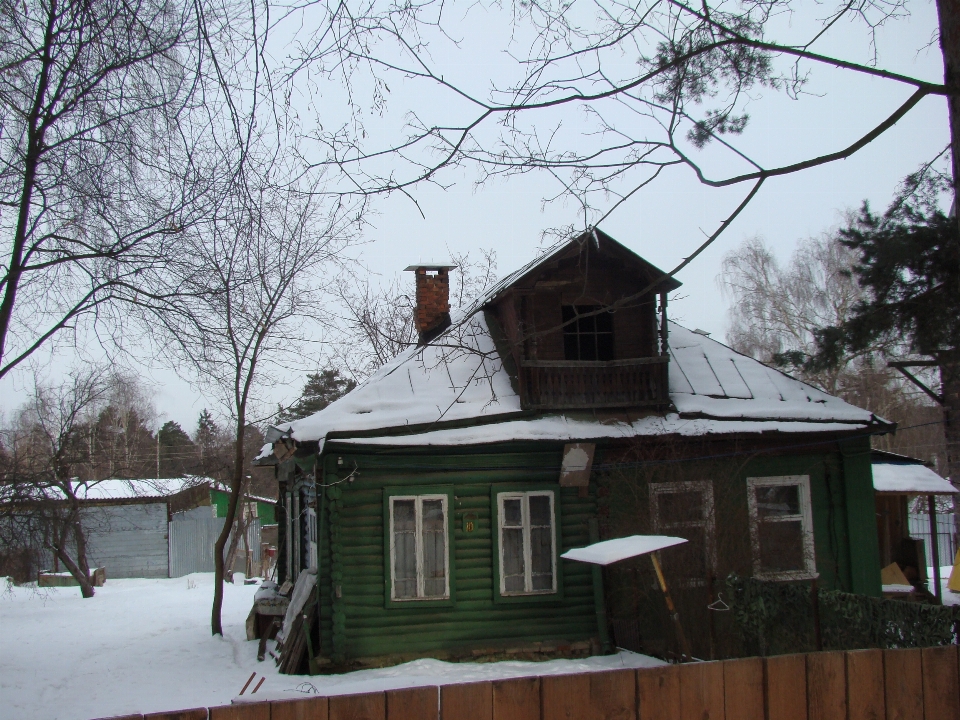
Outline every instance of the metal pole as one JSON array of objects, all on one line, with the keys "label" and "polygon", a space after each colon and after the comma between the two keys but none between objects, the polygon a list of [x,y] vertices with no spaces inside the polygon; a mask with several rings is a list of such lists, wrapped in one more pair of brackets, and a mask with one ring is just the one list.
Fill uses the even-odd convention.
[{"label": "metal pole", "polygon": [[675,626],[681,648],[681,663],[685,658],[688,660],[693,660],[687,640],[681,626],[678,613],[670,595],[656,552],[650,554],[651,559],[662,591],[664,595],[666,604]]},{"label": "metal pole", "polygon": [[935,496],[931,494],[928,497],[928,504],[931,539],[931,551],[933,566],[933,573],[935,589],[934,593],[937,599],[938,603],[942,604],[942,593],[940,573],[940,564],[938,543],[935,500]]}]

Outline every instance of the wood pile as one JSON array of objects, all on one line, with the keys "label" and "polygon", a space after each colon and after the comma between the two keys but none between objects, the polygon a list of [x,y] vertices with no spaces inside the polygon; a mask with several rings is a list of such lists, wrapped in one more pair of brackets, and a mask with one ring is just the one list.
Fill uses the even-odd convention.
[{"label": "wood pile", "polygon": [[277,646],[277,652],[272,653],[281,674],[299,674],[302,666],[308,655],[308,650],[312,649],[315,654],[320,648],[310,648],[308,635],[316,625],[317,606],[316,601],[316,589],[314,588],[310,593],[302,610],[292,620],[289,632]]}]

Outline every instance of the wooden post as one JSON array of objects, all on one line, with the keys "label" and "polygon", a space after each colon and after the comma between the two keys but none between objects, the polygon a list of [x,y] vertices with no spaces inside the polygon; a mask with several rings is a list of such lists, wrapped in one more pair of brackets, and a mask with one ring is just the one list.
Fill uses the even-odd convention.
[{"label": "wooden post", "polygon": [[942,593],[940,573],[940,564],[937,531],[935,496],[931,494],[928,497],[928,505],[931,536],[931,552],[933,565],[934,593],[937,599],[938,603],[942,605]]},{"label": "wooden post", "polygon": [[657,552],[650,553],[650,555],[659,584],[664,595],[666,604],[675,626],[681,650],[681,662],[686,658],[689,662],[693,659],[689,646],[681,625],[678,612],[673,602],[670,594],[657,556]]},{"label": "wooden post", "polygon": [[[597,565],[592,565],[592,580],[594,592],[595,611],[597,619],[599,637],[603,654],[613,652],[613,645],[610,638],[604,592],[602,568]],[[594,518],[588,521],[589,540],[592,545],[600,540],[598,520]]]}]

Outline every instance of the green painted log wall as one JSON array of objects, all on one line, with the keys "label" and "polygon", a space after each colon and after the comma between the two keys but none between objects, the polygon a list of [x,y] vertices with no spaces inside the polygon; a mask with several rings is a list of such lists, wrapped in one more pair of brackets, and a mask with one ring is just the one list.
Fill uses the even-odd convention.
[{"label": "green painted log wall", "polygon": [[[586,498],[580,498],[576,488],[561,488],[558,483],[561,448],[546,452],[532,447],[525,452],[492,452],[452,455],[374,454],[368,449],[333,447],[325,449],[321,482],[325,485],[327,525],[320,538],[321,655],[337,662],[396,655],[528,645],[537,642],[584,641],[598,636],[591,567],[558,559],[563,596],[537,596],[507,604],[494,602],[495,591],[491,512],[491,487],[507,485],[513,490],[524,484],[550,484],[555,490],[561,518],[557,554],[589,543],[588,521],[597,515],[593,489]],[[384,488],[450,486],[454,487],[452,590],[454,604],[449,607],[419,607],[414,603],[385,608],[385,577],[389,561],[384,555]],[[477,515],[476,531],[466,534],[461,520],[464,513]],[[336,483],[354,473],[352,481]]]}]

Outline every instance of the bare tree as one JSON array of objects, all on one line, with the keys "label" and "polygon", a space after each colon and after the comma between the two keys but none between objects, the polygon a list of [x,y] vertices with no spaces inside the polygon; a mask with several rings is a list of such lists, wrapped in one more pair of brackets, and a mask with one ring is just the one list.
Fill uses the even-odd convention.
[{"label": "bare tree", "polygon": [[116,313],[117,304],[158,302],[155,274],[164,270],[166,258],[178,252],[184,230],[210,214],[223,182],[230,174],[212,134],[223,126],[216,120],[226,100],[219,88],[234,81],[229,50],[239,36],[233,30],[251,6],[203,0],[105,0],[101,2],[62,2],[58,0],[0,0],[0,207],[0,232],[5,236],[0,283],[0,378],[42,346],[68,334],[87,321],[109,321],[103,326],[114,332],[123,325],[123,313]]},{"label": "bare tree", "polygon": [[[171,270],[181,287],[176,302],[154,316],[155,337],[179,371],[216,393],[232,421],[233,458],[229,501],[223,529],[215,544],[215,588],[211,624],[213,634],[222,634],[221,611],[225,570],[225,550],[231,531],[237,532],[238,508],[244,486],[247,427],[262,388],[270,383],[273,373],[303,348],[316,322],[323,319],[325,273],[340,264],[342,252],[354,238],[362,207],[322,204],[315,195],[290,186],[281,190],[271,177],[254,176],[251,168],[215,221],[190,236],[190,248],[173,261]],[[270,166],[267,160],[262,165],[250,163],[250,168]]]},{"label": "bare tree", "polygon": [[[413,283],[410,278],[395,279],[384,286],[377,287],[371,283],[369,275],[362,278],[354,277],[354,284],[337,285],[337,293],[343,310],[339,320],[340,336],[332,346],[332,351],[339,365],[350,370],[355,380],[362,380],[406,349],[417,344],[418,336],[414,323],[416,301]],[[451,264],[456,266],[450,298],[452,308],[466,309],[496,282],[497,261],[495,250],[481,248],[473,259],[470,253],[451,253]]]},{"label": "bare tree", "polygon": [[[301,2],[287,14],[300,41],[289,62],[290,89],[307,92],[318,75],[364,77],[347,98],[356,111],[343,124],[314,122],[305,129],[317,149],[311,160],[346,171],[342,193],[412,192],[419,182],[443,183],[443,169],[465,164],[479,168],[481,182],[493,176],[540,172],[557,181],[555,197],[578,202],[585,228],[593,226],[669,168],[686,168],[698,182],[713,188],[744,186],[742,198],[703,244],[711,244],[754,197],[765,181],[850,157],[874,141],[929,96],[947,97],[954,150],[960,140],[960,5],[954,0],[938,0],[940,40],[945,69],[943,82],[899,73],[879,65],[877,30],[907,17],[910,5],[903,0],[869,0],[805,6],[789,0],[690,2],[671,0],[564,2],[469,3],[462,13],[483,14],[483,23],[460,15],[444,2],[383,3],[372,0],[359,4]],[[823,153],[797,159],[788,154],[797,145],[784,142],[785,153],[769,161],[751,157],[735,141],[750,128],[747,107],[761,90],[797,99],[810,90],[808,73],[818,68],[839,69],[866,82],[885,82],[904,91],[899,107],[889,114],[866,117],[867,131]],[[361,88],[370,91],[372,110],[383,111],[392,84],[418,87],[433,100],[429,107],[414,108],[395,143],[385,142],[382,130],[365,122]],[[451,44],[488,23],[510,25],[504,46],[491,46],[491,74],[465,73],[445,62]],[[837,44],[838,32],[859,32],[858,41]],[[869,116],[869,109],[857,108],[857,117]]]},{"label": "bare tree", "polygon": [[718,281],[731,300],[727,341],[733,349],[769,364],[775,365],[832,394],[898,423],[906,432],[874,439],[875,444],[883,449],[904,451],[942,464],[945,459],[942,432],[935,421],[939,410],[908,385],[886,362],[903,354],[903,340],[888,336],[845,355],[837,365],[813,370],[808,362],[817,351],[817,330],[842,324],[869,295],[860,285],[851,271],[858,260],[856,253],[842,244],[835,233],[800,241],[788,264],[781,265],[761,238],[751,238],[724,256]]},{"label": "bare tree", "polygon": [[35,382],[31,401],[20,410],[12,426],[4,429],[3,445],[6,451],[0,475],[0,541],[9,548],[18,545],[22,547],[41,546],[52,551],[79,584],[83,598],[93,597],[82,504],[87,489],[98,481],[87,474],[90,465],[88,434],[107,395],[109,387],[105,370],[95,367],[72,373],[61,386],[51,387]]}]

